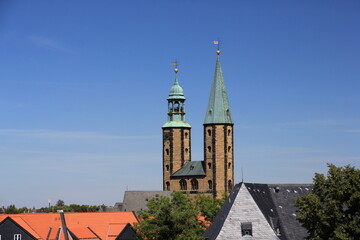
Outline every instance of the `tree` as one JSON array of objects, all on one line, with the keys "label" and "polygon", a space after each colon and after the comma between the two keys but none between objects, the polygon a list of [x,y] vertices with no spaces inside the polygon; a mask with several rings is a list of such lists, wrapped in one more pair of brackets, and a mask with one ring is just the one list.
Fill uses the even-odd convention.
[{"label": "tree", "polygon": [[64,201],[59,199],[56,204],[55,206],[59,206],[60,207],[65,206],[65,205]]},{"label": "tree", "polygon": [[176,240],[187,239],[202,239],[201,235],[204,231],[205,227],[204,222],[199,221],[199,209],[189,196],[181,192],[173,192],[171,198],[157,195],[157,196],[149,200],[147,205],[149,209],[140,211],[139,212],[140,223],[135,225],[138,234],[140,239]]},{"label": "tree", "polygon": [[329,169],[326,177],[322,174],[316,173],[313,180],[314,184],[312,192],[297,199],[295,203],[299,210],[300,216],[297,218],[308,231],[309,235],[306,239],[360,239],[360,170],[348,165],[344,167],[337,167],[332,164],[328,164]]},{"label": "tree", "polygon": [[214,198],[202,195],[197,195],[195,199],[196,205],[198,208],[200,212],[200,215],[205,217],[205,220],[211,223],[218,212],[221,208],[224,203],[224,201],[226,197],[226,195],[221,199]]}]

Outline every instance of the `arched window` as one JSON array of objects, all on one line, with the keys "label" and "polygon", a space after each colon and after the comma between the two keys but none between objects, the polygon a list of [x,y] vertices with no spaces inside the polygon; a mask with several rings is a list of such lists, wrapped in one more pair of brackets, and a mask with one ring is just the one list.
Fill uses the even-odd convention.
[{"label": "arched window", "polygon": [[212,165],[211,167],[211,163],[208,163],[208,169],[211,169]]},{"label": "arched window", "polygon": [[228,128],[227,135],[230,136],[231,132],[230,128],[229,130]]},{"label": "arched window", "polygon": [[196,179],[192,179],[191,182],[191,189],[194,190],[198,190],[198,181]]},{"label": "arched window", "polygon": [[228,180],[228,191],[230,192],[231,191],[233,186],[232,185],[232,181],[230,180]]},{"label": "arched window", "polygon": [[166,155],[169,155],[169,149],[165,149],[166,153]]},{"label": "arched window", "polygon": [[189,138],[188,137],[188,132],[185,132],[185,139]]},{"label": "arched window", "polygon": [[170,191],[170,182],[166,182],[166,190],[169,191]]},{"label": "arched window", "polygon": [[211,136],[211,129],[209,129],[207,130],[208,136]]},{"label": "arched window", "polygon": [[212,181],[210,180],[208,180],[208,186],[210,190],[211,190],[213,186],[212,185]]},{"label": "arched window", "polygon": [[228,146],[228,152],[232,151],[231,150],[231,146]]},{"label": "arched window", "polygon": [[181,179],[179,183],[180,183],[180,190],[187,190],[187,184],[185,180],[183,179]]},{"label": "arched window", "polygon": [[228,169],[232,168],[231,167],[231,163],[229,161],[228,165]]},{"label": "arched window", "polygon": [[211,152],[211,146],[206,147],[208,148],[208,152]]},{"label": "arched window", "polygon": [[166,165],[166,171],[169,171],[169,165]]},{"label": "arched window", "polygon": [[185,150],[186,155],[187,154],[188,154],[189,151],[187,147]]}]

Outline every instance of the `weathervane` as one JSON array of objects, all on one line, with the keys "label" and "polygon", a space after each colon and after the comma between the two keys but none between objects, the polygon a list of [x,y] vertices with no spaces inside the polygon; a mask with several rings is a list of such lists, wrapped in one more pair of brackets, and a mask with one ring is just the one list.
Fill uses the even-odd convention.
[{"label": "weathervane", "polygon": [[176,60],[173,62],[171,62],[171,65],[175,66],[174,71],[176,73],[178,73],[178,61]]},{"label": "weathervane", "polygon": [[219,49],[221,41],[218,39],[217,41],[213,41],[214,44],[217,45],[217,52],[216,50],[217,55],[220,55],[220,50]]}]

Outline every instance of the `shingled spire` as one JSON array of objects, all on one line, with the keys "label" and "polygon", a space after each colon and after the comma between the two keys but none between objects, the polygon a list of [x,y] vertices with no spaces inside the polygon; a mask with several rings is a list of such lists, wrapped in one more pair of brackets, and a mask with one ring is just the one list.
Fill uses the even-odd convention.
[{"label": "shingled spire", "polygon": [[229,103],[226,89],[223,76],[222,71],[220,60],[220,52],[218,49],[217,54],[217,58],[214,76],[213,78],[211,90],[205,117],[204,124],[233,124]]}]

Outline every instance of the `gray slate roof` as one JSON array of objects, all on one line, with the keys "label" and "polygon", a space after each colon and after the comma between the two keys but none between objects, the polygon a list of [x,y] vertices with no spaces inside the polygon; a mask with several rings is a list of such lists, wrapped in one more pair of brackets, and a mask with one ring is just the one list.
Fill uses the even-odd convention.
[{"label": "gray slate roof", "polygon": [[169,197],[171,196],[172,191],[126,191],[125,190],[123,203],[118,203],[118,205],[122,205],[121,210],[122,211],[133,211],[137,214],[139,210],[147,209],[147,204],[149,200],[157,195]]},{"label": "gray slate roof", "polygon": [[282,240],[291,240],[304,239],[307,235],[307,230],[303,228],[296,218],[298,213],[296,211],[293,201],[300,196],[309,193],[312,189],[312,184],[269,184],[247,183],[240,183],[235,185],[229,197],[226,201],[222,208],[218,213],[210,227],[205,232],[203,236],[207,239],[215,239],[219,234],[236,198],[242,184],[246,187],[259,208],[271,227],[275,230],[280,228],[280,235],[277,237]]},{"label": "gray slate roof", "polygon": [[207,108],[205,117],[204,124],[233,124],[227,93],[223,76],[222,71],[220,60],[220,56],[218,54],[217,58],[214,76],[213,79]]},{"label": "gray slate roof", "polygon": [[204,162],[202,161],[189,161],[189,162],[176,172],[171,175],[171,177],[184,177],[201,176],[206,176],[206,174],[204,168]]}]

